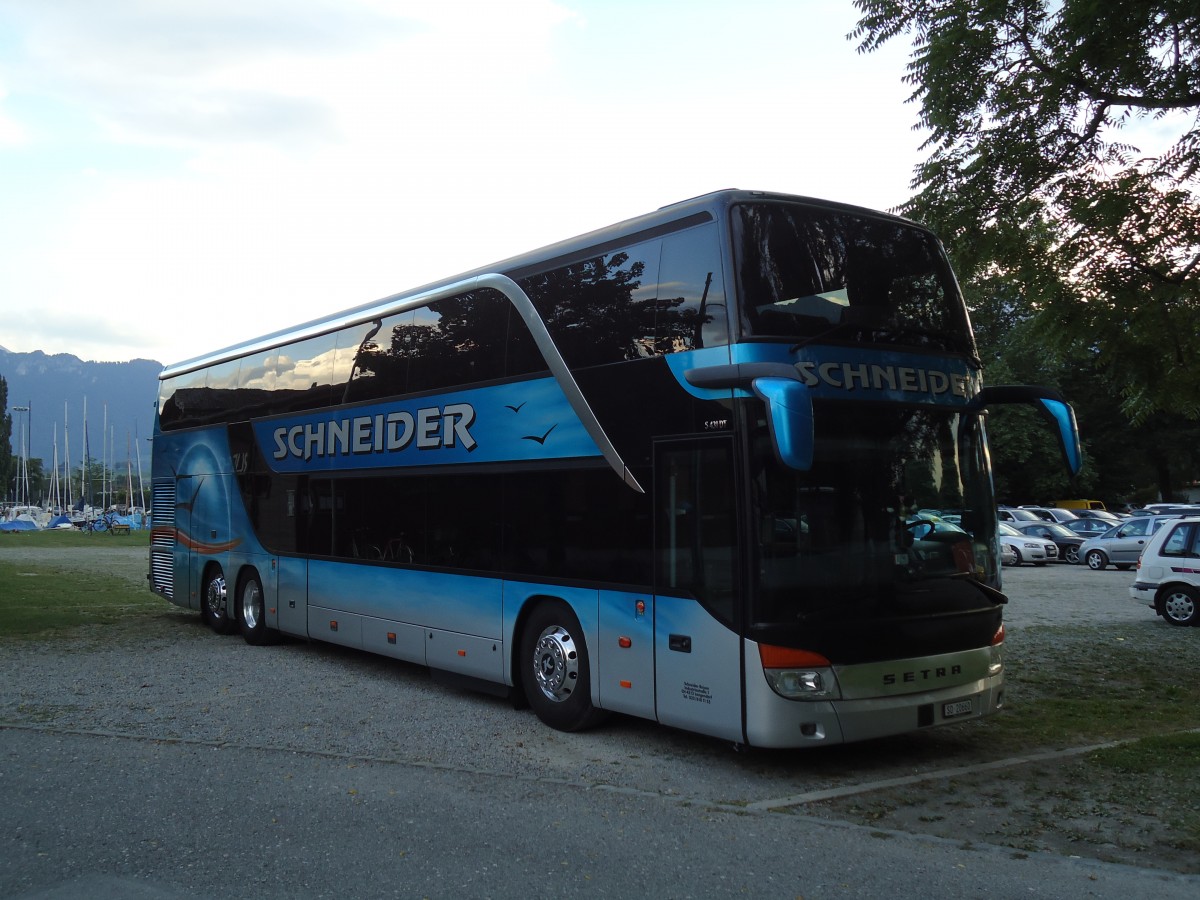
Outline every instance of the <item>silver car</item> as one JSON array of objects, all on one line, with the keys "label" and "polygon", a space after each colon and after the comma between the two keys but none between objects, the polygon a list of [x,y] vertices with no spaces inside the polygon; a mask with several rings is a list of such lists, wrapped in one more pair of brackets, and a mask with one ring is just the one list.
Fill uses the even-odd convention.
[{"label": "silver car", "polygon": [[1021,565],[1025,563],[1031,563],[1036,566],[1043,566],[1058,559],[1058,549],[1056,544],[1052,541],[1023,534],[1006,522],[1000,521],[997,536],[1002,549],[1002,563],[1006,565]]},{"label": "silver car", "polygon": [[1110,564],[1124,570],[1132,568],[1137,562],[1150,537],[1156,533],[1163,524],[1179,517],[1168,515],[1131,518],[1101,534],[1091,537],[1082,544],[1079,552],[1090,569],[1103,570]]}]

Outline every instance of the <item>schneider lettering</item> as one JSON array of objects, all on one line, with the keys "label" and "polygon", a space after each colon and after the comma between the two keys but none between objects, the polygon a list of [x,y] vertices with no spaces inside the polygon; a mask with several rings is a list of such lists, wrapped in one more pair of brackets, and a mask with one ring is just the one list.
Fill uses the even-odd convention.
[{"label": "schneider lettering", "polygon": [[963,398],[970,396],[971,381],[968,375],[931,369],[867,363],[800,361],[794,365],[804,384],[810,388],[823,385],[843,390],[865,389],[898,391],[937,395],[949,393]]},{"label": "schneider lettering", "polygon": [[274,430],[274,459],[281,460],[289,456],[307,461],[316,458],[401,452],[414,445],[418,450],[434,450],[461,446],[468,451],[473,451],[477,444],[469,429],[474,424],[476,413],[471,404],[457,403],[439,407],[425,407],[412,412],[400,410],[281,426]]},{"label": "schneider lettering", "polygon": [[899,683],[915,683],[945,678],[949,676],[957,676],[962,674],[962,666],[957,664],[947,667],[938,667],[895,673],[888,673],[883,676],[883,685],[893,685]]}]

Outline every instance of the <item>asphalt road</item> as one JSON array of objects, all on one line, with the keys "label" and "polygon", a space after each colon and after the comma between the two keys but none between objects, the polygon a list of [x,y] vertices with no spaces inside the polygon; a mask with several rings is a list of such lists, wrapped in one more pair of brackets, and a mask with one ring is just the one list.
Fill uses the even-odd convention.
[{"label": "asphalt road", "polygon": [[[325,645],[294,642],[260,649],[209,634],[193,615],[168,610],[115,639],[91,633],[76,643],[0,644],[0,898],[360,897],[976,897],[1196,897],[1200,879],[986,845],[967,835],[955,842],[810,818],[787,799],[816,789],[964,765],[964,741],[952,728],[865,745],[801,753],[739,753],[723,743],[624,718],[579,736],[555,733],[503,701],[438,685],[425,670]],[[1133,573],[1060,567],[1005,570],[1011,631],[1086,615],[1123,618],[1165,628],[1124,594]]]}]

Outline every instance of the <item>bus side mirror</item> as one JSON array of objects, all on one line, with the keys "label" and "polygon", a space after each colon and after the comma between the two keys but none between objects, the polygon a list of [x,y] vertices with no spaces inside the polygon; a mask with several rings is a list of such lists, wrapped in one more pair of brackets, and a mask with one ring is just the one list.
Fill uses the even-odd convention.
[{"label": "bus side mirror", "polygon": [[814,449],[814,433],[812,401],[807,387],[801,382],[792,378],[766,376],[753,379],[751,386],[754,392],[766,405],[768,426],[776,456],[783,465],[798,471],[808,471],[812,468]]},{"label": "bus side mirror", "polygon": [[970,408],[977,411],[994,404],[1026,403],[1034,406],[1053,427],[1067,466],[1072,476],[1078,475],[1083,462],[1079,433],[1073,410],[1057,392],[1045,387],[1001,385],[983,388],[972,400]]},{"label": "bus side mirror", "polygon": [[1039,410],[1054,426],[1068,468],[1073,476],[1078,475],[1082,467],[1083,460],[1079,434],[1073,410],[1064,400],[1039,397]]}]

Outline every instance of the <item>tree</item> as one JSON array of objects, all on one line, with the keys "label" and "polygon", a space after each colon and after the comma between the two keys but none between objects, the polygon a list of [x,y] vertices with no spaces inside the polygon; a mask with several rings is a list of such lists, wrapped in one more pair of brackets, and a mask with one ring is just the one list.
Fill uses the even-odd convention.
[{"label": "tree", "polygon": [[[855,0],[862,16],[852,36],[866,53],[903,34],[912,38],[914,48],[908,73],[931,155],[915,170],[914,195],[902,211],[931,225],[941,234],[966,280],[1004,278],[1019,290],[1043,337],[1066,354],[1091,353],[1121,397],[1124,412],[1138,422],[1163,409],[1200,419],[1200,201],[1200,7],[1183,0]],[[1165,130],[1175,136],[1157,149],[1146,143]]]}]

